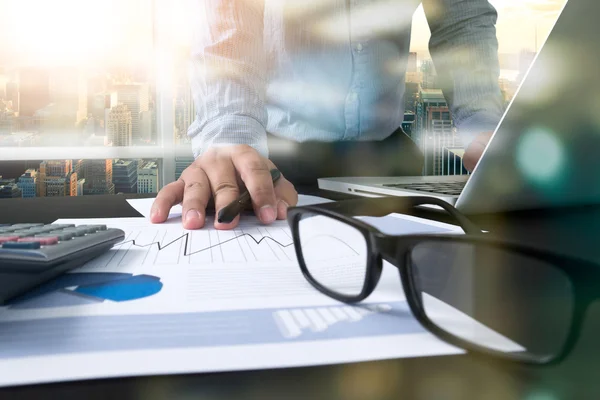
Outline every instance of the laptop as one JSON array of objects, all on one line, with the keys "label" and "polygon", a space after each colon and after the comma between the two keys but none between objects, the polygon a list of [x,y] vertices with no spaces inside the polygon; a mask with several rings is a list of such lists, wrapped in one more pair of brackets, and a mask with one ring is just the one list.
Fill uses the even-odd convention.
[{"label": "laptop", "polygon": [[372,197],[385,196],[434,196],[450,203],[466,214],[489,213],[563,206],[600,204],[600,68],[600,47],[597,39],[600,35],[600,24],[596,21],[600,11],[600,2],[593,0],[569,0],[565,6],[541,50],[534,60],[493,135],[477,166],[470,175],[397,177],[339,177],[318,179],[318,184],[321,189]]}]

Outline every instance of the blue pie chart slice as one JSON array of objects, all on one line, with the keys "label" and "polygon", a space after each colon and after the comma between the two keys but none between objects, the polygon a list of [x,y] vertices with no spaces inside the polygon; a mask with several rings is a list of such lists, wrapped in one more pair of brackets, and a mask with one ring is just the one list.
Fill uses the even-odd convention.
[{"label": "blue pie chart slice", "polygon": [[8,307],[15,309],[29,309],[59,307],[82,305],[97,303],[107,301],[120,302],[136,300],[154,295],[162,289],[163,284],[158,277],[149,275],[136,275],[121,273],[70,273],[59,277],[12,301]]}]

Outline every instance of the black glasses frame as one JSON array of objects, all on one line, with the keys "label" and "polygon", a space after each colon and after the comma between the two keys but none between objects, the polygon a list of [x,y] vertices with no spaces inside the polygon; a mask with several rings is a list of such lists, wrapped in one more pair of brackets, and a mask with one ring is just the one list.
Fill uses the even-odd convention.
[{"label": "black glasses frame", "polygon": [[[447,202],[431,197],[385,197],[381,198],[348,200],[323,204],[289,208],[287,218],[292,232],[295,250],[302,273],[311,285],[325,295],[345,303],[357,303],[367,298],[374,290],[378,283],[382,273],[384,260],[398,268],[402,285],[410,310],[421,325],[436,336],[446,342],[474,353],[506,360],[536,365],[554,365],[565,359],[574,347],[583,323],[584,315],[590,304],[600,298],[600,267],[597,263],[536,248],[498,238],[483,232],[465,216]],[[419,294],[410,258],[410,253],[413,247],[420,243],[433,241],[444,242],[479,244],[498,248],[550,263],[566,275],[571,283],[573,303],[571,323],[565,342],[556,354],[542,359],[533,359],[517,353],[506,353],[480,346],[456,336],[438,326],[427,316]],[[313,278],[306,265],[300,243],[299,223],[306,214],[325,216],[347,224],[359,231],[364,236],[367,246],[367,264],[364,285],[360,293],[354,296],[345,295],[328,289]],[[445,234],[390,235],[385,234],[373,226],[353,217],[358,216],[383,216],[393,213],[403,213],[422,205],[438,206],[450,214],[458,223],[467,235]],[[599,283],[594,287],[593,282]]]}]

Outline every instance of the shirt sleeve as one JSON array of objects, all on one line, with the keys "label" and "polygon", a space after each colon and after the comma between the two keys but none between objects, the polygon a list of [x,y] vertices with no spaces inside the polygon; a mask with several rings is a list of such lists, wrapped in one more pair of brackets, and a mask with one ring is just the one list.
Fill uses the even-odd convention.
[{"label": "shirt sleeve", "polygon": [[497,11],[487,0],[423,0],[423,5],[431,31],[429,47],[441,88],[448,103],[453,121],[466,148],[479,133],[494,131],[504,113],[503,97],[498,83],[499,75],[498,44],[496,32]]},{"label": "shirt sleeve", "polygon": [[193,30],[194,34],[190,68],[190,83],[196,109],[196,116],[187,133],[191,139],[194,156],[198,157],[211,147],[239,144],[246,144],[254,147],[262,156],[268,157],[265,128],[267,120],[265,105],[265,63],[263,47],[264,0],[196,0],[197,9],[199,16],[197,24]]}]

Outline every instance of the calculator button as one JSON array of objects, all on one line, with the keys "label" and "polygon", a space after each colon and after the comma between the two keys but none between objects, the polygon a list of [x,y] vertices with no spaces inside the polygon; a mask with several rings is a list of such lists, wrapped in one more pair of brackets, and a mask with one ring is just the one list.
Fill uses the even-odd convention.
[{"label": "calculator button", "polygon": [[17,236],[0,236],[0,244],[7,242],[11,242],[16,241],[20,238]]},{"label": "calculator button", "polygon": [[96,231],[103,231],[107,230],[107,226],[105,225],[88,225],[86,226],[94,227]]},{"label": "calculator button", "polygon": [[70,240],[75,236],[72,234],[58,231],[58,232],[49,233],[37,235],[35,235],[35,237],[40,238],[52,237],[56,237],[59,241],[66,241]]},{"label": "calculator button", "polygon": [[57,229],[74,228],[75,226],[75,224],[50,224],[45,226],[53,229],[53,230]]},{"label": "calculator button", "polygon": [[87,234],[89,234],[97,232],[99,230],[96,226],[92,225],[82,225],[75,228],[78,229],[82,230]]},{"label": "calculator button", "polygon": [[25,237],[27,238],[22,238],[17,241],[20,242],[37,242],[41,244],[42,246],[46,246],[53,245],[58,243],[58,238],[56,237],[47,237],[43,238],[37,237]]},{"label": "calculator button", "polygon": [[6,242],[2,244],[2,248],[5,249],[19,249],[23,250],[40,249],[41,246],[39,242]]},{"label": "calculator button", "polygon": [[26,223],[22,224],[18,224],[12,225],[13,228],[18,229],[32,228],[33,227],[43,226],[45,224],[37,223]]},{"label": "calculator button", "polygon": [[66,233],[70,233],[77,237],[85,236],[86,232],[86,230],[85,229],[75,228],[68,228],[62,231],[62,232]]}]

